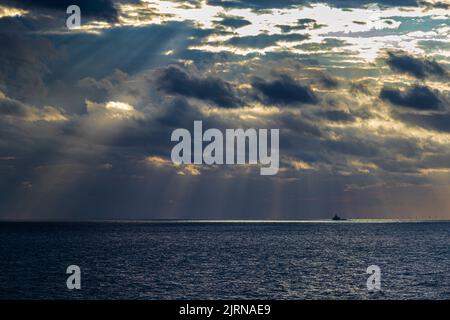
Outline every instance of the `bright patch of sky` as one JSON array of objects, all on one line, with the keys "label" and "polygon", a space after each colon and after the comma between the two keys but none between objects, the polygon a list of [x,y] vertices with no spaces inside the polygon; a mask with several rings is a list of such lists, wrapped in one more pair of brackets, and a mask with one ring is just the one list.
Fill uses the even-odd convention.
[{"label": "bright patch of sky", "polygon": [[[178,2],[166,1],[152,1],[148,0],[136,7],[132,5],[126,5],[121,8],[124,18],[120,21],[125,24],[137,25],[159,23],[170,21],[191,21],[203,28],[217,28],[217,23],[225,16],[241,17],[252,23],[233,30],[229,29],[230,34],[213,35],[203,44],[194,48],[214,52],[229,51],[239,54],[288,50],[294,53],[307,53],[300,48],[293,48],[302,43],[321,43],[324,39],[332,37],[344,40],[349,44],[345,47],[327,49],[333,51],[351,50],[358,56],[366,60],[372,60],[376,58],[380,50],[386,48],[401,49],[417,53],[423,53],[424,49],[417,44],[421,41],[430,40],[448,40],[450,33],[450,19],[448,13],[445,9],[405,8],[381,8],[376,5],[370,5],[364,8],[346,9],[331,7],[325,4],[317,4],[307,7],[298,6],[294,8],[266,10],[259,12],[248,9],[225,9],[219,6],[212,6],[205,3],[198,7],[190,5],[182,5]],[[220,42],[236,36],[249,36],[283,34],[279,26],[296,27],[299,19],[315,19],[317,28],[295,28],[288,33],[308,34],[310,39],[302,41],[280,41],[265,48],[239,48]],[[440,56],[448,54],[439,52]]]}]

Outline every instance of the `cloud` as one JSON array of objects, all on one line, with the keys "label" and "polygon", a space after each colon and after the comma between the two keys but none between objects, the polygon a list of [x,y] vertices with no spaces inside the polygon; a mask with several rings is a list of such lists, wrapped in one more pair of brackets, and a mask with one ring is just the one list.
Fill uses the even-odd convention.
[{"label": "cloud", "polygon": [[114,119],[114,120],[133,119],[138,119],[143,117],[142,112],[136,111],[134,107],[129,104],[123,102],[117,101],[110,101],[104,104],[96,103],[86,100],[86,107],[89,114],[96,117]]},{"label": "cloud", "polygon": [[307,51],[321,51],[332,50],[332,49],[346,46],[348,43],[345,41],[340,39],[332,38],[324,38],[320,43],[312,42],[300,44],[295,47],[296,48]]},{"label": "cloud", "polygon": [[294,25],[277,25],[281,30],[281,31],[286,33],[297,30],[312,30],[321,28],[325,26],[324,24],[318,24],[316,20],[314,19],[306,18],[302,18],[304,19],[298,19],[296,24]]},{"label": "cloud", "polygon": [[271,81],[267,81],[261,78],[256,77],[253,79],[252,86],[263,95],[262,101],[268,104],[282,104],[286,105],[303,104],[316,104],[318,100],[313,91],[309,87],[299,83],[288,75],[279,75],[277,79]]},{"label": "cloud", "polygon": [[56,1],[52,0],[8,0],[9,4],[25,9],[43,9],[63,11],[65,13],[68,6],[73,5],[78,5],[81,10],[81,14],[89,17],[93,17],[98,18],[104,20],[113,21],[117,20],[118,14],[117,10],[114,5],[113,1],[109,0],[60,0]]},{"label": "cloud", "polygon": [[46,95],[47,89],[43,79],[49,74],[48,63],[58,57],[58,51],[49,40],[38,35],[32,35],[30,34],[25,22],[17,18],[5,18],[0,20],[0,89],[11,97],[26,100],[30,100],[39,96],[42,97]]},{"label": "cloud", "polygon": [[396,89],[383,88],[380,92],[380,98],[389,102],[395,105],[403,107],[417,110],[422,111],[428,111],[439,110],[444,106],[443,99],[437,90],[433,90],[426,86],[415,85],[403,91]]},{"label": "cloud", "polygon": [[347,46],[348,44],[346,41],[334,38],[326,38],[319,42],[313,42],[303,43],[295,46],[296,49],[313,52],[313,51],[317,52],[318,51],[330,51],[336,48],[339,48]]},{"label": "cloud", "polygon": [[[77,82],[76,90],[77,90],[84,95],[79,97],[84,101],[87,99],[94,101],[105,101],[111,99],[118,99],[123,102],[133,105],[136,105],[143,101],[148,95],[148,90],[149,82],[148,75],[145,73],[136,77],[133,77],[117,69],[115,69],[111,74],[99,79],[88,77],[82,79]],[[84,112],[84,104],[82,109]]]},{"label": "cloud", "polygon": [[202,77],[192,74],[177,66],[172,65],[160,70],[157,82],[158,88],[165,93],[185,96],[211,102],[221,107],[229,108],[236,107],[240,104],[240,100],[236,95],[234,88],[231,84],[217,77],[211,76]]},{"label": "cloud", "polygon": [[304,6],[309,5],[314,2],[317,3],[326,3],[332,6],[347,8],[359,8],[374,3],[387,6],[417,6],[419,5],[417,0],[312,0],[314,1],[306,0],[280,0],[276,1],[270,0],[208,0],[208,4],[220,6],[227,8],[250,8],[255,10],[259,10],[279,8],[287,8],[302,5]]},{"label": "cloud", "polygon": [[322,75],[318,77],[317,82],[321,87],[328,89],[333,89],[338,88],[340,84],[338,80],[327,75]]},{"label": "cloud", "polygon": [[164,112],[161,116],[157,118],[158,123],[165,127],[172,128],[185,128],[191,126],[195,120],[201,119],[201,114],[198,109],[193,106],[188,102],[186,98],[182,97],[177,97],[165,104],[164,107]]},{"label": "cloud", "polygon": [[443,1],[430,2],[428,1],[420,1],[420,4],[424,6],[428,9],[444,9],[449,10],[450,8],[450,4]]},{"label": "cloud", "polygon": [[7,98],[1,91],[0,94],[0,114],[4,116],[12,116],[21,118],[25,118],[31,114],[30,110],[29,109],[26,105],[19,101]]},{"label": "cloud", "polygon": [[251,48],[263,48],[271,46],[275,44],[280,41],[292,42],[301,41],[309,39],[309,35],[297,34],[261,34],[253,36],[240,36],[232,37],[223,43],[226,44],[238,47]]},{"label": "cloud", "polygon": [[321,111],[317,113],[318,116],[334,122],[350,122],[354,121],[355,117],[351,114],[347,112],[338,110],[329,110],[327,111]]},{"label": "cloud", "polygon": [[117,88],[124,87],[129,79],[129,75],[118,69],[115,69],[111,74],[99,80],[97,80],[91,77],[87,77],[79,80],[78,85],[83,88],[88,89],[92,88],[109,92],[113,92]]},{"label": "cloud", "polygon": [[38,108],[25,104],[20,101],[6,97],[0,90],[0,115],[7,117],[12,117],[28,121],[63,121],[67,120],[66,116],[58,109],[50,106],[45,106],[42,108]]},{"label": "cloud", "polygon": [[295,170],[310,170],[314,168],[308,163],[304,161],[300,160],[292,160],[291,159],[290,164]]},{"label": "cloud", "polygon": [[233,16],[225,16],[221,19],[223,20],[218,21],[216,24],[235,29],[237,29],[251,24],[251,22],[241,17]]},{"label": "cloud", "polygon": [[440,64],[433,60],[417,58],[400,52],[397,53],[393,52],[388,52],[388,56],[386,62],[393,70],[411,75],[419,79],[423,79],[431,77],[448,78],[448,74],[446,70]]},{"label": "cloud", "polygon": [[336,152],[342,154],[361,157],[375,157],[379,155],[380,151],[376,143],[362,136],[363,137],[348,137],[344,140],[327,140],[322,142],[322,146],[326,148],[326,150]]},{"label": "cloud", "polygon": [[145,158],[146,163],[154,168],[163,169],[175,170],[177,175],[186,176],[196,176],[201,175],[201,171],[202,167],[199,165],[194,165],[174,164],[172,161],[156,155],[152,155],[154,156],[149,156]]},{"label": "cloud", "polygon": [[441,132],[445,132],[450,133],[450,113],[438,114],[421,114],[403,113],[401,114],[397,114],[396,116],[403,121],[407,123],[427,129]]}]

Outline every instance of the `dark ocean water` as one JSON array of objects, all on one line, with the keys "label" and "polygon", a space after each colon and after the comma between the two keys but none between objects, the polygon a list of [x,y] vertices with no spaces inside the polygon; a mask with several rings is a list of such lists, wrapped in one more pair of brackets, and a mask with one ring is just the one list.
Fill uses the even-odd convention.
[{"label": "dark ocean water", "polygon": [[[60,298],[77,299],[81,298],[98,299],[289,299],[450,299],[450,222],[387,223],[135,223],[103,222],[99,223],[0,223],[0,299],[49,299]],[[366,289],[366,267],[374,264],[381,268],[381,292],[371,293]],[[73,264],[81,267],[81,290],[70,291],[66,287],[66,267]]]}]

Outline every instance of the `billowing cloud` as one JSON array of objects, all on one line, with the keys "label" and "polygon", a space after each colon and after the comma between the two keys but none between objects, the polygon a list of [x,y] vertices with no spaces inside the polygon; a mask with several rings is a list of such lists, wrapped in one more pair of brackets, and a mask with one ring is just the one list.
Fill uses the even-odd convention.
[{"label": "billowing cloud", "polygon": [[444,67],[440,65],[440,64],[433,60],[417,58],[404,53],[388,52],[387,64],[396,71],[409,74],[419,79],[422,79],[430,77],[448,78],[448,74]]},{"label": "billowing cloud", "polygon": [[271,81],[266,81],[260,78],[254,78],[252,84],[253,87],[263,95],[262,100],[269,104],[282,104],[286,105],[301,104],[313,104],[317,103],[317,98],[313,91],[307,86],[301,84],[288,75],[279,75],[277,78]]},{"label": "billowing cloud", "polygon": [[222,107],[235,107],[240,104],[240,100],[236,95],[234,88],[231,84],[217,77],[211,76],[202,77],[200,76],[190,74],[184,70],[177,66],[172,65],[160,71],[160,74],[157,80],[159,89],[169,94],[175,94],[207,101],[214,103]]},{"label": "billowing cloud", "polygon": [[68,119],[64,115],[59,109],[49,106],[45,106],[41,109],[25,104],[20,101],[6,97],[0,90],[0,115],[7,117],[12,117],[29,121],[63,121]]},{"label": "billowing cloud", "polygon": [[437,90],[433,90],[426,86],[415,85],[403,91],[396,89],[383,88],[380,93],[381,98],[388,101],[393,104],[399,106],[423,111],[436,110],[443,108],[444,104],[443,99]]}]

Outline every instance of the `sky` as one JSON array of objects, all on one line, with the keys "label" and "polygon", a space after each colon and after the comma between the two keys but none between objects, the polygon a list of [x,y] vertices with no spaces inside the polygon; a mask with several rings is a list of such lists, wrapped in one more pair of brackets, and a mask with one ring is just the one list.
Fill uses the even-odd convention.
[{"label": "sky", "polygon": [[[187,1],[117,0],[0,0],[0,219],[36,220],[147,219],[324,219],[337,214],[349,218],[450,219],[450,3],[446,1],[386,0],[193,0]],[[178,128],[192,129],[194,120],[202,120],[204,128],[280,129],[280,171],[274,176],[260,176],[260,165],[175,165],[171,160],[171,132]],[[81,8],[81,27],[73,31],[66,28],[66,7],[73,3]]]}]

